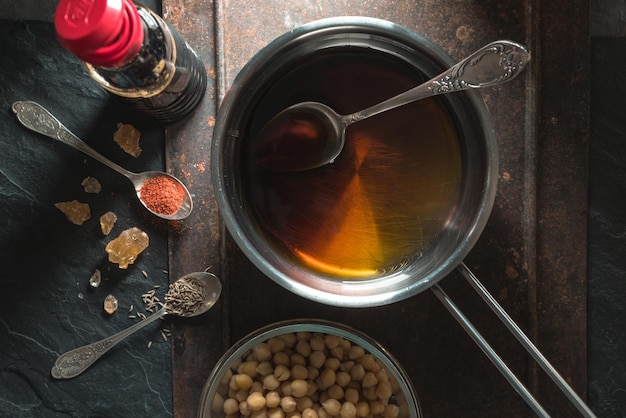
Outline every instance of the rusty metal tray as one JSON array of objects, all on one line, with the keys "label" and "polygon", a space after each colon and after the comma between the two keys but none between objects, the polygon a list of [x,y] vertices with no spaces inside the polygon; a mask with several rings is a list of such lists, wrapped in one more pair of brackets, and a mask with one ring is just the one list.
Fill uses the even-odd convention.
[{"label": "rusty metal tray", "polygon": [[[489,224],[466,263],[577,392],[584,397],[586,384],[586,235],[589,56],[589,1],[543,2],[528,0],[470,2],[394,1],[348,2],[163,0],[163,15],[179,29],[205,62],[210,76],[209,91],[199,111],[189,120],[167,129],[166,151],[169,168],[186,180],[198,203],[191,217],[169,236],[170,278],[209,267],[224,280],[225,290],[219,305],[205,317],[173,325],[173,388],[174,416],[196,416],[202,387],[213,365],[230,344],[254,329],[278,320],[307,316],[337,320],[364,331],[382,343],[405,366],[417,390],[425,416],[529,416],[531,411],[429,291],[402,302],[368,310],[327,307],[289,294],[260,273],[235,246],[222,225],[212,189],[209,166],[211,134],[220,100],[239,70],[255,52],[282,33],[302,23],[329,16],[360,15],[383,18],[405,26],[441,45],[456,60],[494,39],[508,38],[528,45],[534,56],[526,77],[483,93],[499,138],[500,156],[499,190]],[[574,416],[573,408],[457,273],[440,283],[553,416]]]}]

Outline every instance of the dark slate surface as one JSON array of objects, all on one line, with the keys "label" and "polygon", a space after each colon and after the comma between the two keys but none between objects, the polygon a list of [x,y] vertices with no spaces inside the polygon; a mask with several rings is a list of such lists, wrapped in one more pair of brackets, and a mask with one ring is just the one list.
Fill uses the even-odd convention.
[{"label": "dark slate surface", "polygon": [[612,417],[622,417],[626,415],[626,215],[626,120],[623,113],[626,108],[626,82],[623,75],[626,71],[626,38],[593,37],[592,44],[591,127],[589,193],[589,311],[589,345],[588,349],[589,363],[589,402],[599,416]]},{"label": "dark slate surface", "polygon": [[[131,171],[163,169],[165,165],[163,128],[151,120],[137,115],[112,99],[90,79],[78,61],[57,45],[51,22],[17,22],[0,20],[0,53],[3,63],[0,70],[0,417],[168,416],[172,414],[171,345],[162,338],[158,328],[171,326],[171,320],[150,325],[117,346],[85,373],[68,382],[51,379],[50,370],[57,356],[70,349],[101,339],[121,330],[136,321],[127,317],[130,304],[144,312],[141,295],[157,284],[162,286],[157,292],[162,301],[168,281],[167,225],[156,221],[137,203],[131,182],[98,162],[65,145],[27,130],[17,123],[10,108],[12,101],[34,99],[46,107],[78,135],[100,152]],[[126,271],[107,261],[106,244],[123,230],[134,225],[150,234],[150,246]],[[117,122],[131,123],[142,132],[142,153],[137,159],[125,153],[112,141]],[[92,218],[81,226],[71,224],[53,203],[74,199],[90,203]],[[110,209],[118,215],[118,221],[108,238],[101,233],[98,218]],[[98,195],[86,194],[80,184],[87,175],[97,178],[103,186]],[[118,312],[110,316],[103,311],[102,302],[110,292],[121,302]],[[97,267],[102,271],[103,283],[98,289],[91,289],[87,281]]]}]

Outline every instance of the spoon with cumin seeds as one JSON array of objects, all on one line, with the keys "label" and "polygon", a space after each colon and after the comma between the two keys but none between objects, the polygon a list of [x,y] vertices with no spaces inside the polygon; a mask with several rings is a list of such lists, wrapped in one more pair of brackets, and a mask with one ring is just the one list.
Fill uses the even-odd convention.
[{"label": "spoon with cumin seeds", "polygon": [[68,351],[58,357],[51,371],[52,378],[61,379],[69,379],[77,376],[83,372],[108,351],[124,339],[147,325],[164,316],[170,314],[182,317],[191,317],[200,315],[208,311],[219,299],[222,288],[221,282],[214,274],[206,272],[196,272],[185,275],[171,284],[165,297],[165,304],[161,309],[145,319],[114,335],[93,343]]}]

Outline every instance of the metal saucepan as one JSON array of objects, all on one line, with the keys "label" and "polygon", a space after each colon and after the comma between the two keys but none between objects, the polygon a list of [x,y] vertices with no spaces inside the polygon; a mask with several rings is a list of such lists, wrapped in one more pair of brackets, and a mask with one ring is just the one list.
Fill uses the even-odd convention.
[{"label": "metal saucepan", "polygon": [[[442,50],[427,39],[397,24],[373,18],[346,17],[325,19],[307,24],[278,38],[254,56],[237,76],[225,97],[218,114],[213,136],[211,170],[219,207],[227,228],[242,251],[265,275],[293,293],[324,304],[347,307],[369,307],[387,304],[408,298],[426,289],[431,289],[538,416],[548,416],[546,412],[459,310],[437,283],[457,268],[584,416],[595,416],[534,346],[463,263],[485,227],[495,199],[498,164],[498,151],[489,113],[479,93],[470,91],[441,96],[439,102],[448,112],[459,134],[461,163],[459,182],[453,202],[435,237],[411,257],[407,257],[392,268],[381,268],[374,277],[360,280],[340,278],[331,271],[313,268],[286,254],[269,236],[266,226],[260,221],[249,191],[249,168],[246,161],[250,140],[271,117],[288,105],[305,100],[319,100],[319,97],[303,97],[299,88],[277,91],[276,85],[303,63],[327,54],[357,51],[379,54],[422,75],[424,81],[437,75],[454,64],[453,60]],[[281,100],[268,101],[266,95],[271,93]],[[308,86],[309,93],[316,90]]]}]

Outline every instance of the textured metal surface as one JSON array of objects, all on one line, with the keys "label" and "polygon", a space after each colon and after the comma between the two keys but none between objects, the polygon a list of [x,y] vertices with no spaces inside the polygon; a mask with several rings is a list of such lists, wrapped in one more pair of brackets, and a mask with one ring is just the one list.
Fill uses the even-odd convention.
[{"label": "textured metal surface", "polygon": [[[209,267],[225,281],[224,296],[217,310],[191,324],[174,324],[173,367],[175,416],[187,417],[196,415],[202,383],[226,346],[255,328],[277,320],[302,316],[322,317],[342,321],[374,336],[396,356],[411,375],[426,416],[529,416],[529,410],[432,295],[427,292],[395,305],[365,310],[328,308],[289,294],[261,274],[241,254],[223,230],[213,196],[208,168],[210,138],[218,103],[241,67],[262,47],[282,33],[310,20],[339,15],[367,15],[400,23],[438,43],[456,60],[496,38],[508,38],[529,45],[534,57],[526,77],[484,92],[499,139],[501,164],[497,202],[486,231],[466,262],[577,391],[584,395],[586,378],[586,175],[588,123],[588,2],[494,1],[371,1],[360,3],[341,1],[300,2],[254,1],[163,0],[163,14],[179,28],[206,63],[211,82],[201,109],[192,119],[168,130],[168,161],[174,173],[183,176],[197,200],[196,212],[180,226],[184,233],[170,236],[170,277]],[[516,372],[533,389],[553,416],[573,416],[572,407],[533,365],[524,352],[459,277],[454,274],[441,283]]]}]

